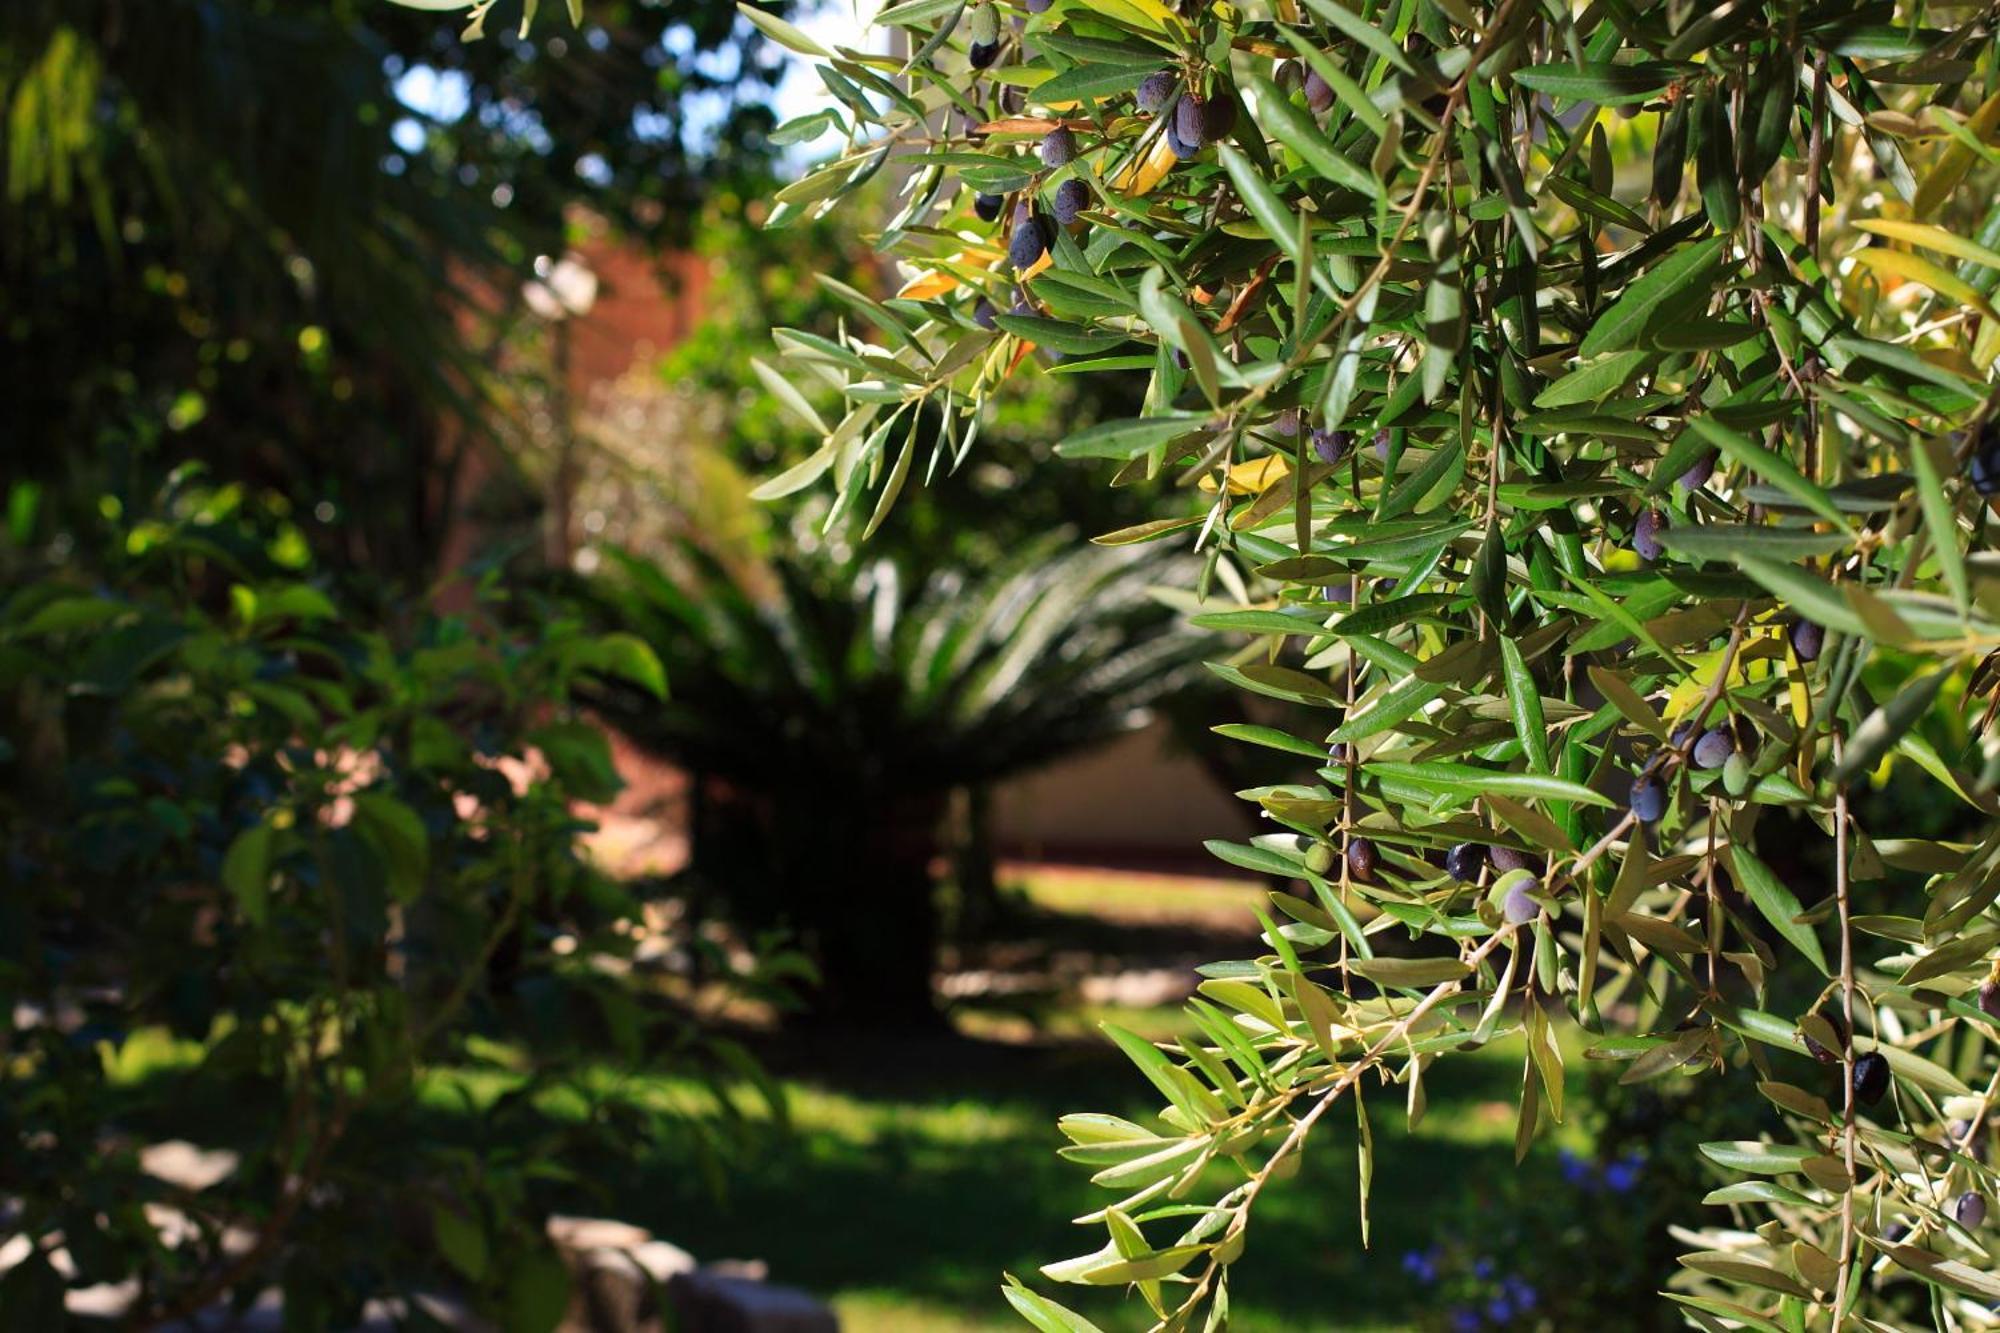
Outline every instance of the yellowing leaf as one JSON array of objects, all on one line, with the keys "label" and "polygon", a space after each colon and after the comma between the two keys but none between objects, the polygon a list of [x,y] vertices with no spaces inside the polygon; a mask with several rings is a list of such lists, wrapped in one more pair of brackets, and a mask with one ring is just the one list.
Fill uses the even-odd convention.
[{"label": "yellowing leaf", "polygon": [[[1233,465],[1228,472],[1228,492],[1233,495],[1246,495],[1259,494],[1284,480],[1290,473],[1289,463],[1280,455],[1269,455]],[[1217,482],[1212,474],[1202,476],[1198,484],[1202,490],[1213,494],[1217,489]]]},{"label": "yellowing leaf", "polygon": [[1155,189],[1176,164],[1177,159],[1164,134],[1156,137],[1147,156],[1128,165],[1114,181],[1122,194],[1129,198],[1141,197]]},{"label": "yellowing leaf", "polygon": [[905,284],[897,293],[897,297],[918,300],[924,300],[944,295],[962,285],[961,279],[951,273],[940,270],[935,270],[920,274]]},{"label": "yellowing leaf", "polygon": [[1098,0],[1090,7],[1108,18],[1119,19],[1159,31],[1166,31],[1172,13],[1158,0]]},{"label": "yellowing leaf", "polygon": [[[1974,150],[1964,143],[1955,140],[1942,151],[1931,170],[1920,184],[1912,204],[1913,210],[1918,217],[1927,217],[1938,209],[1963,180],[1975,160]],[[1996,128],[2000,128],[2000,92],[1985,101],[1964,126],[1975,141],[1990,142]],[[1932,107],[1933,116],[1945,114],[1941,108]]]},{"label": "yellowing leaf", "polygon": [[1992,268],[2000,269],[2000,253],[1933,225],[1882,219],[1866,219],[1855,222],[1857,229],[1939,251]]},{"label": "yellowing leaf", "polygon": [[1870,246],[1855,252],[1852,257],[1859,263],[1879,273],[1920,283],[1938,293],[1973,309],[1989,320],[1996,318],[1994,311],[1983,295],[1969,284],[1930,260],[1909,252]]}]

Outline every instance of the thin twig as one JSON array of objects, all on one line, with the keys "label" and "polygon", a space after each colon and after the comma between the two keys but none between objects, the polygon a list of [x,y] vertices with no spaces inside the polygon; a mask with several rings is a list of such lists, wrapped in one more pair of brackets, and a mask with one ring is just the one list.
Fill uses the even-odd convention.
[{"label": "thin twig", "polygon": [[[1848,844],[1849,840],[1849,814],[1846,783],[1840,782],[1835,790],[1835,884],[1839,934],[1839,973],[1846,1038],[1843,1044],[1843,1158],[1850,1185],[1841,1196],[1841,1224],[1838,1266],[1842,1278],[1835,1296],[1833,1327],[1839,1329],[1844,1321],[1850,1282],[1846,1273],[1854,1257],[1855,1227],[1854,1183],[1857,1151],[1856,1109],[1854,1080],[1855,992]],[[1837,731],[1831,738],[1836,769],[1841,762],[1842,740]]]}]

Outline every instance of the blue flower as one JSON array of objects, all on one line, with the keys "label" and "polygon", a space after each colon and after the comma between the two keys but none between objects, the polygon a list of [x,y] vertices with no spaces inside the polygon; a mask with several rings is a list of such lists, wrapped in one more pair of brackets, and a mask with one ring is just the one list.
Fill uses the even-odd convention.
[{"label": "blue flower", "polygon": [[1510,1322],[1514,1313],[1513,1307],[1504,1296],[1492,1299],[1485,1308],[1486,1318],[1497,1325],[1504,1326]]},{"label": "blue flower", "polygon": [[1503,1279],[1502,1286],[1504,1293],[1517,1309],[1524,1313],[1534,1309],[1538,1300],[1538,1294],[1533,1286],[1517,1275],[1510,1274]]},{"label": "blue flower", "polygon": [[1559,1153],[1559,1160],[1562,1173],[1566,1182],[1573,1187],[1583,1187],[1592,1183],[1593,1172],[1590,1164],[1571,1151],[1563,1148]]},{"label": "blue flower", "polygon": [[1485,1257],[1481,1257],[1472,1264],[1472,1271],[1475,1277],[1483,1280],[1491,1277],[1494,1271],[1494,1263],[1492,1259]]},{"label": "blue flower", "polygon": [[1437,1276],[1436,1252],[1421,1252],[1413,1250],[1402,1255],[1401,1265],[1404,1271],[1424,1283],[1434,1282]]},{"label": "blue flower", "polygon": [[1607,1188],[1617,1193],[1626,1193],[1638,1184],[1643,1168],[1643,1159],[1635,1156],[1626,1156],[1608,1164],[1604,1170],[1604,1181]]},{"label": "blue flower", "polygon": [[1448,1315],[1449,1324],[1454,1333],[1478,1333],[1482,1323],[1479,1317],[1473,1310],[1461,1307],[1450,1311]]}]

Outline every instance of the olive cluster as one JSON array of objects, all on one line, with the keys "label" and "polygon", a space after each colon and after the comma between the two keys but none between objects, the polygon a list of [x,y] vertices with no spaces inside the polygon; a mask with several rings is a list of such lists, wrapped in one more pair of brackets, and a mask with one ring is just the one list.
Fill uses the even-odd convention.
[{"label": "olive cluster", "polygon": [[[1455,881],[1466,884],[1479,883],[1489,865],[1495,876],[1491,900],[1506,921],[1518,925],[1531,921],[1541,912],[1539,866],[1526,854],[1512,847],[1463,842],[1449,848],[1443,856],[1444,871]],[[1344,859],[1347,872],[1356,883],[1375,883],[1381,854],[1373,838],[1354,833],[1347,839]],[[1306,866],[1316,874],[1323,874],[1334,864],[1330,846],[1320,842],[1307,851]],[[1348,762],[1349,752],[1344,744],[1333,747],[1331,758],[1336,765]]]},{"label": "olive cluster", "polygon": [[[1007,195],[978,191],[972,201],[974,216],[991,224],[1008,215],[1007,263],[1018,275],[1040,263],[1054,244],[1058,229],[1077,228],[1094,201],[1091,184],[1080,175],[1066,172],[1085,150],[1076,126],[1060,122],[1042,138],[1036,153],[1046,174],[1037,177],[1040,183],[1055,179],[1044,206],[1037,196],[1040,184],[1020,192],[1009,215]],[[1206,98],[1177,70],[1161,69],[1139,78],[1130,95],[1137,111],[1156,120],[1161,135],[1176,158],[1185,162],[1233,131],[1237,121],[1237,101],[1229,95]],[[975,5],[968,15],[968,59],[975,70],[987,70],[999,61],[1004,45],[998,9],[991,2]],[[983,327],[991,327],[992,305],[983,298],[975,307],[974,320]],[[1019,108],[1013,89],[1002,90],[1002,109],[1010,112]],[[1045,13],[1054,0],[1026,0],[1029,14]],[[1316,432],[1314,446],[1327,456],[1320,437],[1333,432]]]}]

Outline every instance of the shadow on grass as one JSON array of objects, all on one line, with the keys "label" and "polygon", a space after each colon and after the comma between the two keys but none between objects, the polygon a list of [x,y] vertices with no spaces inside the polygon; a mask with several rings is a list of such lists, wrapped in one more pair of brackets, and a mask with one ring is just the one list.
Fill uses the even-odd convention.
[{"label": "shadow on grass", "polygon": [[[634,1157],[568,1164],[611,1189],[614,1211],[702,1255],[764,1258],[776,1278],[827,1294],[866,1292],[882,1303],[949,1309],[974,1327],[1016,1328],[996,1292],[1004,1270],[1038,1282],[1038,1265],[1099,1247],[1103,1232],[1067,1222],[1116,1198],[1088,1184],[1088,1171],[1057,1159],[1056,1116],[1078,1110],[1109,1110],[1144,1122],[1156,1108],[1129,1064],[1097,1043],[1027,1048],[959,1039],[905,1043],[859,1040],[836,1051],[771,1050],[765,1055],[792,1091],[795,1135],[730,1168],[727,1194],[718,1201],[672,1144],[648,1145]],[[1398,1326],[1413,1317],[1425,1296],[1397,1268],[1397,1256],[1432,1240],[1431,1203],[1478,1188],[1484,1176],[1511,1171],[1512,1096],[1518,1087],[1518,1055],[1496,1051],[1440,1068],[1429,1089],[1432,1113],[1420,1137],[1404,1133],[1400,1089],[1370,1097],[1376,1129],[1372,1253],[1360,1244],[1354,1118],[1335,1113],[1315,1137],[1299,1176],[1272,1189],[1260,1205],[1249,1254],[1233,1271],[1233,1328],[1274,1331]],[[1144,1327],[1137,1301],[1073,1288],[1054,1293],[1112,1329]],[[1209,1198],[1234,1181],[1217,1170]]]},{"label": "shadow on grass", "polygon": [[[849,1331],[1019,1328],[997,1293],[1003,1271],[1012,1271],[1114,1330],[1144,1328],[1143,1306],[1119,1293],[1055,1288],[1036,1273],[1040,1264],[1098,1248],[1103,1231],[1067,1222],[1115,1198],[1089,1184],[1086,1169],[1058,1160],[1057,1116],[1077,1110],[1110,1111],[1146,1123],[1157,1108],[1134,1069],[1100,1041],[1014,1045],[956,1037],[905,1039],[851,1037],[804,1044],[773,1043],[758,1053],[787,1087],[794,1123],[790,1134],[767,1133],[721,1168],[726,1185],[718,1198],[691,1133],[583,1135],[571,1140],[560,1165],[584,1186],[550,1184],[538,1202],[554,1210],[612,1215],[641,1224],[703,1258],[764,1258],[776,1279],[839,1301]],[[1432,1241],[1437,1202],[1483,1192],[1485,1180],[1508,1173],[1520,1051],[1502,1046],[1443,1063],[1426,1079],[1431,1112],[1415,1137],[1404,1131],[1401,1089],[1370,1089],[1369,1105],[1375,1128],[1372,1251],[1361,1246],[1353,1115],[1340,1109],[1322,1123],[1295,1178],[1274,1186],[1259,1205],[1248,1255],[1232,1269],[1232,1327],[1245,1333],[1401,1327],[1421,1311],[1426,1295],[1399,1270],[1398,1255]],[[427,1096],[383,1125],[355,1127],[363,1138],[415,1133],[462,1145],[475,1154],[533,1152],[561,1122],[603,1114],[621,1099],[688,1094],[691,1085],[633,1070],[608,1070],[597,1101],[554,1102],[528,1122],[511,1116],[513,1140],[496,1139],[496,1125],[448,1095]],[[215,1145],[249,1146],[255,1127],[232,1123],[226,1107],[176,1104],[169,1072],[133,1088],[134,1119],[152,1133],[184,1135]],[[1204,1196],[1210,1199],[1234,1181],[1218,1168]],[[1552,1171],[1544,1149],[1523,1170]]]}]

